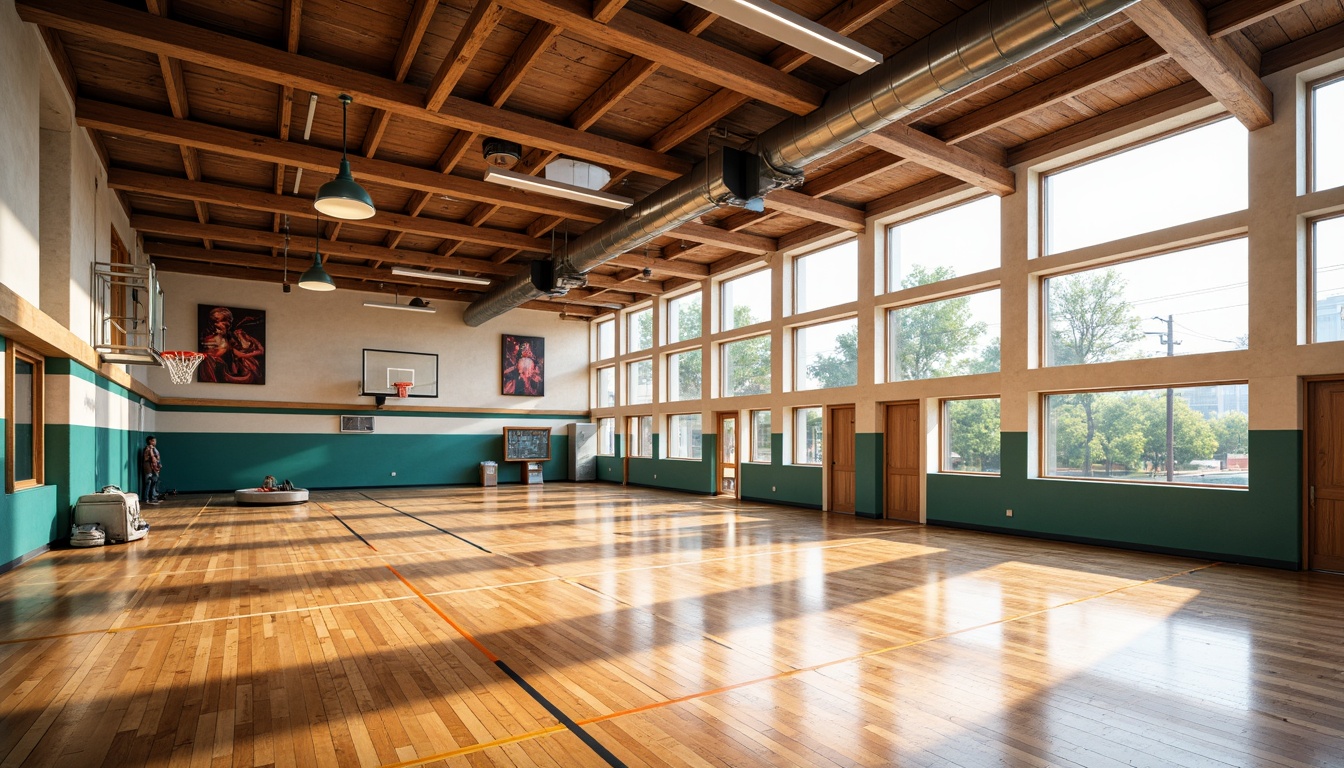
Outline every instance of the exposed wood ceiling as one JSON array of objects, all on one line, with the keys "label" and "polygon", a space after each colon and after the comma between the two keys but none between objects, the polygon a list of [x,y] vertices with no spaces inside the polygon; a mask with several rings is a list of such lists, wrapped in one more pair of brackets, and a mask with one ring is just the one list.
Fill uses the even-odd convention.
[{"label": "exposed wood ceiling", "polygon": [[[20,17],[39,25],[76,103],[76,120],[91,131],[148,253],[162,270],[280,283],[288,219],[290,272],[306,267],[318,231],[311,203],[317,187],[335,173],[341,150],[340,92],[352,94],[349,144],[355,176],[371,193],[380,213],[365,222],[321,222],[322,251],[339,287],[469,302],[485,289],[390,275],[389,264],[499,278],[511,276],[610,215],[608,210],[486,183],[481,143],[487,137],[509,138],[525,148],[516,170],[534,174],[560,155],[600,163],[612,172],[610,191],[638,199],[679,176],[716,144],[739,146],[791,114],[806,114],[850,73],[677,0],[128,0],[18,0]],[[1273,122],[1272,103],[1259,77],[1344,46],[1344,2],[1335,0],[1235,0],[1207,6],[1196,0],[1145,0],[1131,10],[916,113],[809,167],[803,187],[771,194],[762,213],[723,208],[594,270],[587,289],[525,305],[586,317],[621,307],[829,232],[861,230],[866,216],[967,184],[999,195],[1013,191],[1011,165],[1211,94],[1251,130]],[[976,5],[972,0],[787,0],[781,4],[890,56]],[[311,93],[318,95],[310,138],[302,137]]]}]

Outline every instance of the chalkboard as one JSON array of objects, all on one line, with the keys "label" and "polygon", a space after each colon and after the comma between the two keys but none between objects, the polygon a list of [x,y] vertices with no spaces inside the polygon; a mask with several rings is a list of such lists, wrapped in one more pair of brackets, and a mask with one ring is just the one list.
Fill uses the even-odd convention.
[{"label": "chalkboard", "polygon": [[505,461],[522,462],[544,461],[550,459],[550,428],[514,427],[504,427]]}]

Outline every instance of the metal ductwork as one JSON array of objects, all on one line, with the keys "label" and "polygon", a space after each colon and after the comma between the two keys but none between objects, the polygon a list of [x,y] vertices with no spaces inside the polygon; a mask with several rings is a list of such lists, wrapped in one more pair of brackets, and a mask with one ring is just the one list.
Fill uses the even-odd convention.
[{"label": "metal ductwork", "polygon": [[[788,119],[761,135],[756,142],[759,165],[726,150],[697,165],[687,176],[668,184],[628,210],[606,220],[576,239],[568,257],[553,257],[555,277],[574,278],[721,205],[744,205],[749,198],[801,182],[803,168],[909,113],[1042,50],[1133,4],[1137,0],[989,0],[874,68],[832,91],[820,107],[807,115]],[[556,295],[555,286],[538,288],[526,272],[489,291],[466,309],[464,321],[474,327],[541,295]]]}]

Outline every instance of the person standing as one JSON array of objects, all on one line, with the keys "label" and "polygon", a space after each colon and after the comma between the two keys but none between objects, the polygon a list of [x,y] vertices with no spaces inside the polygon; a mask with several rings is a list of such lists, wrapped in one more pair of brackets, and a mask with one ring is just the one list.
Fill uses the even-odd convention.
[{"label": "person standing", "polygon": [[146,438],[146,445],[141,454],[141,489],[146,504],[158,504],[161,500],[159,485],[161,466],[161,457],[156,445],[156,437],[151,435]]}]

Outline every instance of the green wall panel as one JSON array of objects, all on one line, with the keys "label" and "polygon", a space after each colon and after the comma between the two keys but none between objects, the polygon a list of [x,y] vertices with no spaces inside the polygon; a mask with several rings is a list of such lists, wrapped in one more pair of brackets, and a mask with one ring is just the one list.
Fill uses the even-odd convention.
[{"label": "green wall panel", "polygon": [[64,524],[54,513],[56,506],[56,488],[51,484],[4,495],[0,507],[0,565],[9,564],[68,535],[68,523]]},{"label": "green wall panel", "polygon": [[[280,480],[289,479],[297,486],[311,488],[337,488],[479,483],[479,462],[487,460],[499,461],[499,482],[521,482],[522,463],[503,463],[503,437],[498,434],[480,435],[294,434],[180,433],[160,432],[156,435],[163,458],[162,486],[179,492],[231,490],[259,485],[267,474]],[[543,463],[543,478],[553,481],[567,480],[568,436],[552,435],[552,459]]]},{"label": "green wall panel", "polygon": [[[713,457],[717,455],[717,434],[702,434],[702,456],[701,460],[645,458],[631,457],[630,462],[630,480],[632,484],[705,494],[713,493],[715,489],[715,465]],[[655,456],[659,455],[661,435],[655,434],[653,438],[653,451]],[[612,475],[619,476],[618,468]]]},{"label": "green wall panel", "polygon": [[46,451],[46,483],[57,488],[55,508],[63,530],[69,527],[69,510],[79,495],[96,492],[107,485],[115,485],[125,491],[139,492],[139,475],[136,460],[139,445],[143,445],[143,438],[138,432],[74,425],[49,425],[45,429]]},{"label": "green wall panel", "polygon": [[884,447],[884,436],[880,433],[861,433],[856,433],[855,460],[856,488],[855,513],[859,516],[873,518],[881,518],[883,513]]},{"label": "green wall panel", "polygon": [[822,467],[784,464],[783,433],[771,433],[771,463],[742,463],[740,494],[744,500],[755,500],[820,509],[822,505]]},{"label": "green wall panel", "polygon": [[1029,461],[1027,433],[1002,433],[1003,476],[993,477],[928,474],[928,521],[1033,535],[1057,537],[1284,567],[1300,567],[1301,538],[1301,432],[1296,430],[1252,431],[1250,435],[1251,470],[1248,490],[1028,478]]}]

